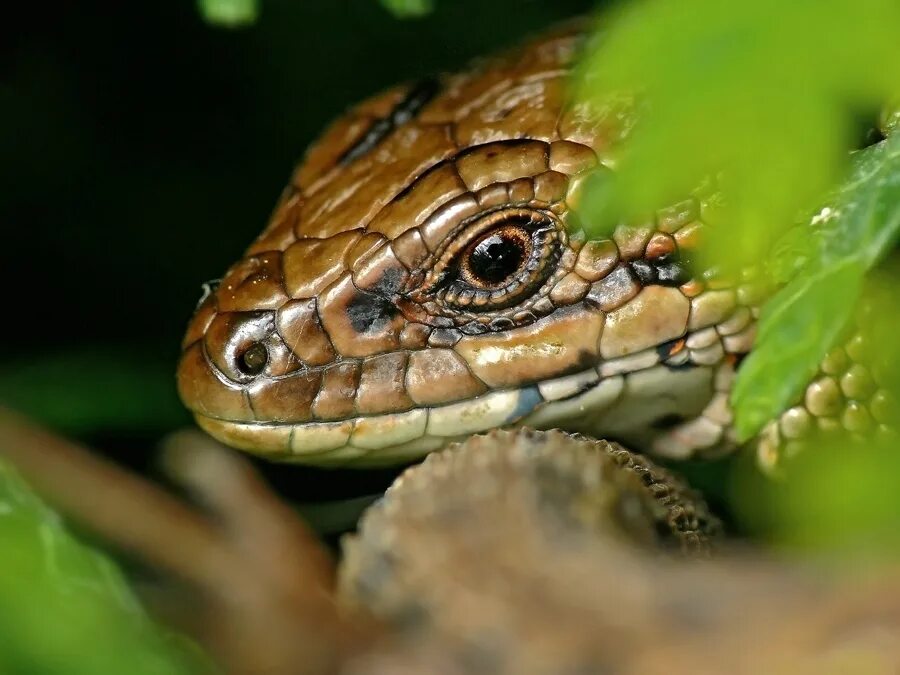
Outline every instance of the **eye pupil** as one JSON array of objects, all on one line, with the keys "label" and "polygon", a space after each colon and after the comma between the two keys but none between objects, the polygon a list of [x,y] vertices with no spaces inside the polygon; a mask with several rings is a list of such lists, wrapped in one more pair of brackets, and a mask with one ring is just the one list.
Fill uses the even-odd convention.
[{"label": "eye pupil", "polygon": [[518,270],[525,256],[525,250],[520,242],[512,238],[504,237],[500,234],[492,234],[476,244],[470,256],[469,265],[473,274],[484,283],[493,284],[499,283]]},{"label": "eye pupil", "polygon": [[240,371],[246,375],[256,375],[263,371],[268,361],[268,352],[265,346],[261,343],[255,343],[242,353],[238,359],[238,367]]}]

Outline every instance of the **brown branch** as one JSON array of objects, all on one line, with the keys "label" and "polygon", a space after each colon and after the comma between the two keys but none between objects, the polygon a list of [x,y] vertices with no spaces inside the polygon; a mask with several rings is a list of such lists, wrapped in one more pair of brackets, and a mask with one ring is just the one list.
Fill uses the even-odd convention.
[{"label": "brown branch", "polygon": [[180,615],[178,623],[202,643],[228,672],[279,675],[319,675],[336,672],[344,662],[368,644],[376,632],[359,618],[341,616],[332,595],[334,563],[304,523],[264,484],[247,462],[198,432],[180,432],[165,443],[166,468],[175,479],[192,489],[211,512],[205,515],[159,487],[91,453],[88,449],[38,428],[19,415],[0,408],[0,455],[9,460],[48,504],[117,550],[175,578],[175,589],[165,583],[153,590],[156,599]]},{"label": "brown branch", "polygon": [[83,447],[38,427],[14,412],[0,408],[0,455],[10,461],[24,478],[53,508],[113,547],[150,565],[195,583],[216,584],[222,579],[229,555],[222,539],[209,520],[157,486],[99,457]]}]

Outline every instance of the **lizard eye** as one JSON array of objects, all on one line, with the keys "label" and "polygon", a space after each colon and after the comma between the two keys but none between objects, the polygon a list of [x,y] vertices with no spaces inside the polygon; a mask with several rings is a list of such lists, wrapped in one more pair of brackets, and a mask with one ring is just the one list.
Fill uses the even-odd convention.
[{"label": "lizard eye", "polygon": [[440,303],[450,308],[471,311],[489,311],[507,308],[520,302],[539,288],[552,272],[560,256],[563,228],[552,214],[530,209],[506,209],[485,215],[467,226],[443,251],[430,275],[433,280],[430,291]]},{"label": "lizard eye", "polygon": [[514,225],[506,225],[483,235],[470,244],[463,253],[459,269],[461,277],[474,287],[487,288],[495,288],[503,285],[520,270],[523,264],[530,256],[532,245],[530,234],[525,228]]}]

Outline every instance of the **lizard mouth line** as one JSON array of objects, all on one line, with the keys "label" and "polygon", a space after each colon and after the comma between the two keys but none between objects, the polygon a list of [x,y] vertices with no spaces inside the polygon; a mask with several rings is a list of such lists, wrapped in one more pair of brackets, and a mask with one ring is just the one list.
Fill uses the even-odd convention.
[{"label": "lizard mouth line", "polygon": [[613,413],[626,398],[631,407],[641,399],[664,406],[671,403],[671,386],[684,386],[686,380],[696,380],[707,399],[710,394],[711,369],[691,362],[689,350],[684,350],[663,359],[659,348],[651,348],[619,359],[604,361],[592,368],[516,388],[492,391],[471,399],[399,412],[329,421],[300,422],[230,421],[195,412],[197,423],[212,436],[229,445],[278,461],[336,467],[348,464],[361,467],[371,467],[415,460],[450,443],[493,428],[523,424],[538,428],[560,427],[575,431],[589,431],[584,419],[608,418],[604,429],[618,427]]}]

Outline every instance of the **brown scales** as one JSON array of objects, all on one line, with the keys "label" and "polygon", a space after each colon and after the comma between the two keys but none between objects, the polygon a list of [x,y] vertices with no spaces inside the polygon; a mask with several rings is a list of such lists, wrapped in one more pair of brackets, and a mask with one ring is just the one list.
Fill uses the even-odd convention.
[{"label": "brown scales", "polygon": [[[205,428],[225,442],[277,458],[302,459],[307,446],[292,443],[298,424],[348,422],[338,435],[351,441],[370,417],[468,401],[497,390],[524,388],[596,366],[604,377],[609,360],[635,357],[634,369],[646,368],[642,353],[669,358],[668,344],[684,339],[684,358],[671,367],[715,369],[715,381],[728,382],[737,361],[752,348],[758,305],[766,291],[752,280],[737,283],[691,276],[688,262],[702,237],[705,202],[694,197],[649,215],[643,222],[620,225],[609,238],[588,240],[574,212],[585,174],[613,166],[615,147],[630,130],[632,119],[620,109],[601,114],[565,100],[564,88],[580,39],[579,26],[573,24],[459,73],[389,90],[360,104],[330,126],[303,159],[264,231],[201,304],[187,329],[178,376],[180,396]],[[490,292],[451,282],[481,223],[521,218],[522,211],[551,231],[548,258],[532,260],[518,271],[520,279]],[[867,400],[846,396],[827,378],[814,384],[780,432],[771,427],[760,450],[762,463],[773,466],[786,439],[796,438],[799,428],[876,427]],[[695,411],[659,445],[639,449],[679,456],[734,447],[727,384],[708,388],[709,406]],[[318,461],[311,446],[303,461]]]},{"label": "brown scales", "polygon": [[[516,386],[574,371],[600,359],[604,315],[634,298],[643,285],[661,283],[656,266],[628,268],[624,261],[656,260],[675,251],[676,240],[665,234],[699,221],[696,204],[677,214],[661,213],[659,236],[651,237],[657,226],[617,231],[616,238],[584,245],[584,235],[570,217],[583,174],[610,161],[611,148],[623,131],[614,121],[591,119],[580,106],[566,105],[563,89],[580,35],[569,27],[486,62],[472,70],[413,87],[398,87],[364,102],[333,124],[305,155],[268,226],[197,311],[185,338],[178,385],[187,405],[201,415],[238,422],[294,423],[371,415],[468,399],[499,386]],[[545,214],[564,240],[548,278],[512,306],[485,310],[485,298],[463,309],[446,303],[467,297],[432,295],[428,289],[430,271],[460,242],[460,232],[484,213],[500,216],[513,207]],[[536,365],[525,351],[495,367],[472,357],[489,346],[517,341],[529,344],[563,339],[560,355]],[[250,378],[240,372],[242,353],[261,341],[270,357],[262,372]]]}]

